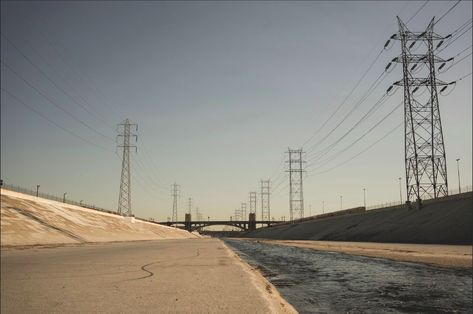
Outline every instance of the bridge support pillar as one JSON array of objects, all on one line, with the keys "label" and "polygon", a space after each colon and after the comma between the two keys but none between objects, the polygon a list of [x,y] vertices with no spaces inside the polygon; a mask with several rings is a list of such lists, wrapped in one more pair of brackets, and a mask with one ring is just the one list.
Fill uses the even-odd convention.
[{"label": "bridge support pillar", "polygon": [[249,215],[249,219],[248,230],[255,230],[256,228],[256,214],[254,213],[250,213]]},{"label": "bridge support pillar", "polygon": [[185,230],[189,231],[190,232],[192,231],[191,216],[191,214],[187,213],[185,215]]}]

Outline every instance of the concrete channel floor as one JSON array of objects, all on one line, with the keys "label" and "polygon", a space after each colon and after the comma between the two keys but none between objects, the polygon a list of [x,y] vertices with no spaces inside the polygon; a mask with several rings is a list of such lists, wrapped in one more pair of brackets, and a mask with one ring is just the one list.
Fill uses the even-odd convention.
[{"label": "concrete channel floor", "polygon": [[244,263],[221,240],[209,238],[189,239],[90,244],[47,248],[7,249],[1,251],[1,313],[181,313],[294,313],[292,306],[282,299],[276,289],[257,272]]}]

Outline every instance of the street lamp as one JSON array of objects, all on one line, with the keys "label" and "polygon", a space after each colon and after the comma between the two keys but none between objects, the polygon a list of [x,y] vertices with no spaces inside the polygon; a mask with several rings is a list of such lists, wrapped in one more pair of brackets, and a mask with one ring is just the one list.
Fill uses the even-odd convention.
[{"label": "street lamp", "polygon": [[340,211],[342,208],[342,195],[340,195]]},{"label": "street lamp", "polygon": [[324,201],[322,201],[322,211],[324,215]]},{"label": "street lamp", "polygon": [[366,190],[367,189],[363,188],[363,192],[364,206],[366,210]]},{"label": "street lamp", "polygon": [[66,196],[67,192],[63,194],[63,203],[67,202],[66,201]]},{"label": "street lamp", "polygon": [[461,192],[460,177],[459,163],[460,159],[458,158],[456,159],[457,165],[457,171],[458,179],[459,195]]},{"label": "street lamp", "polygon": [[402,205],[402,194],[401,179],[403,178],[399,177],[398,180],[399,180],[399,184],[400,198],[400,202]]},{"label": "street lamp", "polygon": [[40,185],[37,185],[36,188],[36,197],[40,196],[39,195],[39,189]]}]

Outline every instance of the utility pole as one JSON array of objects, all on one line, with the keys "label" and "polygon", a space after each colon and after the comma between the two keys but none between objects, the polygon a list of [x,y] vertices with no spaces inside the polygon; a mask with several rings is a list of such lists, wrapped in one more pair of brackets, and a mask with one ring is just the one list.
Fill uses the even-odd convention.
[{"label": "utility pole", "polygon": [[343,198],[341,194],[340,196],[340,210],[342,210],[342,198]]},{"label": "utility pole", "polygon": [[178,216],[177,211],[178,204],[177,200],[179,196],[180,198],[180,187],[178,184],[174,183],[172,186],[173,207],[172,210],[172,218],[171,222],[175,224],[178,220]]},{"label": "utility pole", "polygon": [[[449,84],[436,78],[436,63],[442,63],[447,61],[434,54],[434,41],[443,41],[447,38],[433,32],[434,20],[433,18],[424,32],[411,32],[398,16],[399,32],[391,38],[400,40],[402,55],[392,60],[403,64],[403,79],[393,84],[404,87],[404,124],[405,146],[405,162],[407,197],[408,202],[414,198],[420,208],[422,198],[435,198],[448,195],[448,187],[445,148],[438,99],[437,86],[445,86]],[[425,53],[412,53],[411,48],[416,45],[424,46]],[[421,97],[423,93],[417,96],[416,92],[422,88],[428,91],[428,97]]]},{"label": "utility pole", "polygon": [[322,201],[322,212],[324,215],[324,201]]},{"label": "utility pole", "polygon": [[302,175],[304,171],[302,166],[304,162],[302,157],[303,153],[302,148],[293,150],[289,148],[288,152],[289,180],[289,197],[290,219],[292,221],[297,218],[303,218],[304,216],[303,186],[303,177]]},{"label": "utility pole", "polygon": [[67,192],[66,192],[64,193],[63,194],[63,203],[67,202],[66,201],[66,196]]},{"label": "utility pole", "polygon": [[270,215],[270,180],[260,180],[260,187],[261,207],[261,213],[262,221],[269,221],[271,216]]},{"label": "utility pole", "polygon": [[459,194],[461,194],[460,176],[460,172],[459,163],[460,159],[458,158],[456,159],[457,165],[457,170],[458,182]]},{"label": "utility pole", "polygon": [[36,188],[36,197],[40,196],[39,195],[39,191],[40,185],[37,185]]},{"label": "utility pole", "polygon": [[136,142],[137,140],[137,135],[132,133],[132,128],[136,132],[138,128],[137,124],[132,124],[128,118],[122,123],[118,125],[118,132],[119,130],[118,139],[118,148],[123,148],[122,155],[122,163],[121,176],[119,197],[118,206],[118,213],[125,216],[132,216],[131,199],[131,179],[130,154],[130,148],[135,148],[135,152],[137,152],[137,146],[133,145],[133,141]]},{"label": "utility pole", "polygon": [[366,210],[366,190],[367,189],[363,188],[363,194],[364,206]]},{"label": "utility pole", "polygon": [[249,195],[249,201],[250,209],[250,213],[255,213],[256,215],[257,199],[257,193],[255,192],[250,192]]}]

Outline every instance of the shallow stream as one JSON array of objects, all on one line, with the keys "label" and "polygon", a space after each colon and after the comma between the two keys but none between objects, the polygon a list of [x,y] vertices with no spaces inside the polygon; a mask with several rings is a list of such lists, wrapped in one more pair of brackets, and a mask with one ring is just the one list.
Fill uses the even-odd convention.
[{"label": "shallow stream", "polygon": [[252,266],[258,268],[272,284],[276,286],[285,299],[301,313],[472,313],[472,269],[442,268],[415,263],[394,261],[385,259],[350,255],[339,253],[276,245],[247,240],[227,239],[223,240]]}]

